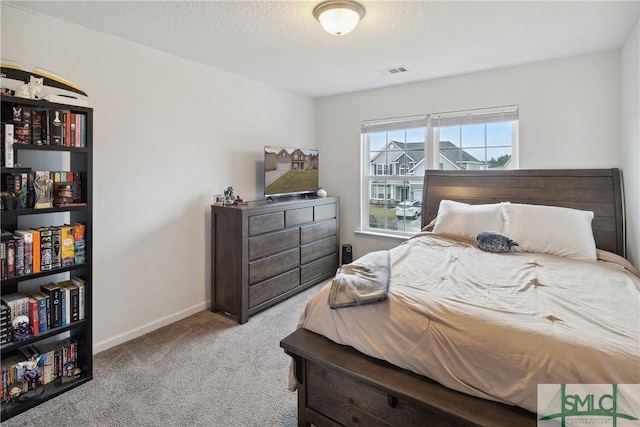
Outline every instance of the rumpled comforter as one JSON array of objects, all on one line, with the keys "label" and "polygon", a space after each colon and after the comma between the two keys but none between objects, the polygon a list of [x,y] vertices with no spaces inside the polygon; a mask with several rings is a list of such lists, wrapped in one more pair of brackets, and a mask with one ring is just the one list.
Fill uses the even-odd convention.
[{"label": "rumpled comforter", "polygon": [[390,278],[390,259],[388,251],[376,251],[367,254],[350,264],[340,267],[332,281],[329,294],[328,303],[331,308],[339,308],[378,302],[382,301],[387,298]]},{"label": "rumpled comforter", "polygon": [[549,255],[529,253],[512,253],[500,254],[483,252],[472,242],[424,232],[390,251],[391,277],[388,299],[379,303],[332,310],[327,303],[331,282],[327,283],[307,304],[298,325],[342,344],[350,345],[361,352],[430,378],[448,387],[474,396],[516,405],[535,412],[537,384],[619,384],[640,383],[640,279],[631,265],[616,255],[599,250],[599,262],[583,261]]}]

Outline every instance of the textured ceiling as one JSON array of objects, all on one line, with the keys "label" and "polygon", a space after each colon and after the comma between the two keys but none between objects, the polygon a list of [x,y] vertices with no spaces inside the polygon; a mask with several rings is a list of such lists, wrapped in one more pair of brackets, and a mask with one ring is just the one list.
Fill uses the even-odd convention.
[{"label": "textured ceiling", "polygon": [[[639,1],[547,1],[360,1],[366,7],[366,16],[352,33],[338,38],[325,32],[311,14],[317,1],[26,1],[4,2],[82,25],[115,36],[312,97],[320,97],[502,67],[620,48],[638,20]],[[409,72],[384,76],[379,70],[404,66]]]}]

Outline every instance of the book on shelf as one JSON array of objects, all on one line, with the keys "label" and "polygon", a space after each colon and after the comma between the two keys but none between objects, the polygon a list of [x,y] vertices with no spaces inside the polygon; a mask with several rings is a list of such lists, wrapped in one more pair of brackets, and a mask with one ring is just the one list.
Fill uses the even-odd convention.
[{"label": "book on shelf", "polygon": [[2,123],[2,137],[1,141],[2,151],[2,166],[9,168],[14,167],[14,149],[13,145],[14,135],[14,125],[10,123]]},{"label": "book on shelf", "polygon": [[14,258],[14,271],[15,277],[20,277],[25,275],[25,243],[23,238],[14,236],[15,253]]},{"label": "book on shelf", "polygon": [[75,276],[71,278],[72,283],[78,288],[78,320],[84,320],[86,314],[85,310],[86,298],[86,292],[85,281],[82,277]]},{"label": "book on shelf", "polygon": [[2,295],[1,300],[5,304],[10,308],[11,320],[15,319],[18,316],[29,316],[29,308],[28,297],[24,294],[17,292]]},{"label": "book on shelf", "polygon": [[42,145],[51,145],[51,123],[50,116],[51,118],[50,110],[41,110],[41,133]]},{"label": "book on shelf", "polygon": [[[24,267],[24,271],[23,275],[28,275],[33,274],[33,231],[29,230],[14,230],[14,236],[22,239],[24,243],[23,263]],[[15,256],[19,256],[19,252],[17,252]]]},{"label": "book on shelf", "polygon": [[31,334],[35,335],[39,334],[39,310],[38,301],[32,296],[28,296],[29,310],[29,325],[31,329]]},{"label": "book on shelf", "polygon": [[6,242],[4,241],[0,241],[0,279],[4,280],[5,279],[7,278],[6,263]]},{"label": "book on shelf", "polygon": [[40,292],[37,292],[31,295],[35,300],[37,304],[38,310],[38,329],[40,333],[45,333],[48,329],[47,301],[46,296]]},{"label": "book on shelf", "polygon": [[74,238],[74,227],[71,225],[60,225],[61,235],[61,266],[64,267],[74,265],[75,261],[74,254],[75,239]]},{"label": "book on shelf", "polygon": [[58,226],[51,226],[50,228],[52,235],[52,269],[61,268],[61,262],[62,258],[61,257],[62,241],[61,228]]},{"label": "book on shelf", "polygon": [[31,111],[31,143],[34,145],[43,145],[43,139],[42,114],[43,110],[35,110],[35,109]]},{"label": "book on shelf", "polygon": [[51,282],[51,283],[41,285],[40,287],[42,292],[50,297],[50,322],[49,324],[50,328],[56,328],[62,326],[62,314],[61,295],[59,286],[55,283]]},{"label": "book on shelf", "polygon": [[14,126],[14,144],[31,144],[31,110],[29,107],[17,106],[12,106],[12,115],[11,120]]},{"label": "book on shelf", "polygon": [[5,242],[6,244],[6,278],[11,278],[15,277],[15,242],[13,239]]},{"label": "book on shelf", "polygon": [[4,344],[8,343],[12,341],[11,315],[11,311],[8,305],[2,303],[0,306],[0,344]]},{"label": "book on shelf", "polygon": [[82,264],[86,262],[86,251],[85,247],[86,245],[85,238],[86,224],[78,223],[73,224],[74,230],[74,264]]},{"label": "book on shelf", "polygon": [[37,229],[39,231],[40,235],[41,261],[41,271],[47,271],[52,269],[53,253],[53,249],[52,232],[49,227],[41,227]]},{"label": "book on shelf", "polygon": [[60,146],[64,146],[63,134],[64,130],[63,121],[63,110],[50,110],[49,120],[50,124],[49,126],[51,134],[50,137],[51,141],[51,145]]},{"label": "book on shelf", "polygon": [[35,229],[28,230],[32,233],[33,247],[32,253],[33,257],[33,274],[41,272],[41,255],[40,236],[40,232]]}]

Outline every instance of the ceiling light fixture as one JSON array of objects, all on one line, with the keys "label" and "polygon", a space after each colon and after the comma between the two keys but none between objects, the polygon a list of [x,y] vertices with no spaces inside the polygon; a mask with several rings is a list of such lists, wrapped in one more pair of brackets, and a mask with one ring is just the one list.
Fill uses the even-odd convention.
[{"label": "ceiling light fixture", "polygon": [[313,15],[320,23],[323,28],[331,34],[340,36],[349,33],[356,27],[358,23],[365,15],[365,8],[359,3],[349,0],[331,0],[318,4],[313,11]]}]

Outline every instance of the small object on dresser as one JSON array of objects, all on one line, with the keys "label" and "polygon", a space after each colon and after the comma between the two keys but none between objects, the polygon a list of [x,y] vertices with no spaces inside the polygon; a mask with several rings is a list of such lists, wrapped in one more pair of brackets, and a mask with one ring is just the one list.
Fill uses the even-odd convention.
[{"label": "small object on dresser", "polygon": [[232,186],[229,186],[224,192],[225,200],[225,204],[231,205],[234,204],[235,200],[234,191]]},{"label": "small object on dresser", "polygon": [[325,197],[327,196],[327,192],[321,187],[319,187],[316,194],[320,197]]},{"label": "small object on dresser", "polygon": [[217,194],[213,196],[213,201],[214,205],[220,205],[218,206],[224,205],[225,201],[225,196],[221,194]]}]

